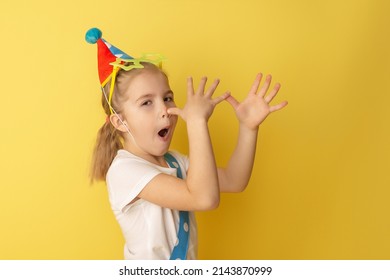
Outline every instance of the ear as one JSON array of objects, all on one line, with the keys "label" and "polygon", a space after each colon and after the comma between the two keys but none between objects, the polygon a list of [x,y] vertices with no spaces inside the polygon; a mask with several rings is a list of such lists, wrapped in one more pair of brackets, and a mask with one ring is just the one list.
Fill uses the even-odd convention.
[{"label": "ear", "polygon": [[125,125],[127,125],[126,121],[123,120],[123,118],[121,122],[120,116],[117,115],[117,114],[114,114],[110,115],[110,121],[113,126],[118,130],[122,132],[127,132]]}]

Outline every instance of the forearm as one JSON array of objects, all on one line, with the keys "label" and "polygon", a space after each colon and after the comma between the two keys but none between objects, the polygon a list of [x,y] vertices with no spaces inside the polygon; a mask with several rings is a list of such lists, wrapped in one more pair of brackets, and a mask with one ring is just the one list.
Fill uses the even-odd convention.
[{"label": "forearm", "polygon": [[242,125],[240,125],[238,138],[236,146],[228,163],[225,169],[218,169],[219,177],[220,188],[222,192],[238,192],[243,191],[246,187],[248,183],[251,176],[255,157],[257,141],[258,129],[249,129]]},{"label": "forearm", "polygon": [[219,83],[218,79],[206,90],[204,89],[208,78],[204,77],[200,81],[198,89],[194,91],[192,77],[187,78],[187,102],[183,109],[175,107],[169,108],[168,114],[173,114],[180,115],[186,122],[189,141],[189,167],[187,173],[186,185],[191,202],[194,204],[194,209],[202,209],[204,210],[216,208],[219,204],[219,183],[217,170],[209,132],[207,122],[209,118],[212,114],[215,106],[227,98],[230,93],[226,93],[212,100],[212,96]]},{"label": "forearm", "polygon": [[219,202],[219,185],[216,164],[208,128],[206,120],[187,121],[187,127],[189,142],[189,167],[187,177],[187,183],[189,190],[199,202],[199,203],[204,204],[203,207],[212,209],[218,206]]}]

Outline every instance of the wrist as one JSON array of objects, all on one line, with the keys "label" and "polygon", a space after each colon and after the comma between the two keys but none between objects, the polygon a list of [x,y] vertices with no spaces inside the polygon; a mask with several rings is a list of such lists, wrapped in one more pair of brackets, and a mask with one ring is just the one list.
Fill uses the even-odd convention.
[{"label": "wrist", "polygon": [[241,131],[253,134],[254,134],[258,135],[257,134],[259,130],[259,126],[249,126],[240,122],[239,125],[239,127]]},{"label": "wrist", "polygon": [[204,118],[200,117],[189,117],[186,122],[187,126],[193,126],[202,125],[206,125],[207,127],[208,120]]}]

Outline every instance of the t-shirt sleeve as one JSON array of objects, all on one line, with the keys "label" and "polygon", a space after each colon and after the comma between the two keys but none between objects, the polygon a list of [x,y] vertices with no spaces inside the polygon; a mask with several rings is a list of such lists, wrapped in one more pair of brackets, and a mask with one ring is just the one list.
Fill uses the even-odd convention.
[{"label": "t-shirt sleeve", "polygon": [[106,180],[110,199],[111,205],[114,210],[124,211],[126,207],[132,200],[136,198],[143,189],[154,177],[162,172],[152,165],[135,159],[125,158],[113,162],[107,174]]}]

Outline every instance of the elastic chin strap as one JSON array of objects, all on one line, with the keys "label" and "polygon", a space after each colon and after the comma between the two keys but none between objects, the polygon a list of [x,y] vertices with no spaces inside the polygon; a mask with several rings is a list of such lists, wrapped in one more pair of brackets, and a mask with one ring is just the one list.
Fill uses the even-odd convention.
[{"label": "elastic chin strap", "polygon": [[[114,109],[111,105],[109,98],[108,98],[106,93],[103,87],[101,88],[106,101],[110,109],[111,113],[116,115],[116,116],[124,127],[125,127],[128,133],[131,137],[132,138],[134,143],[137,145],[135,140],[127,125],[124,122],[119,115]],[[112,85],[111,86],[112,88]]]}]

